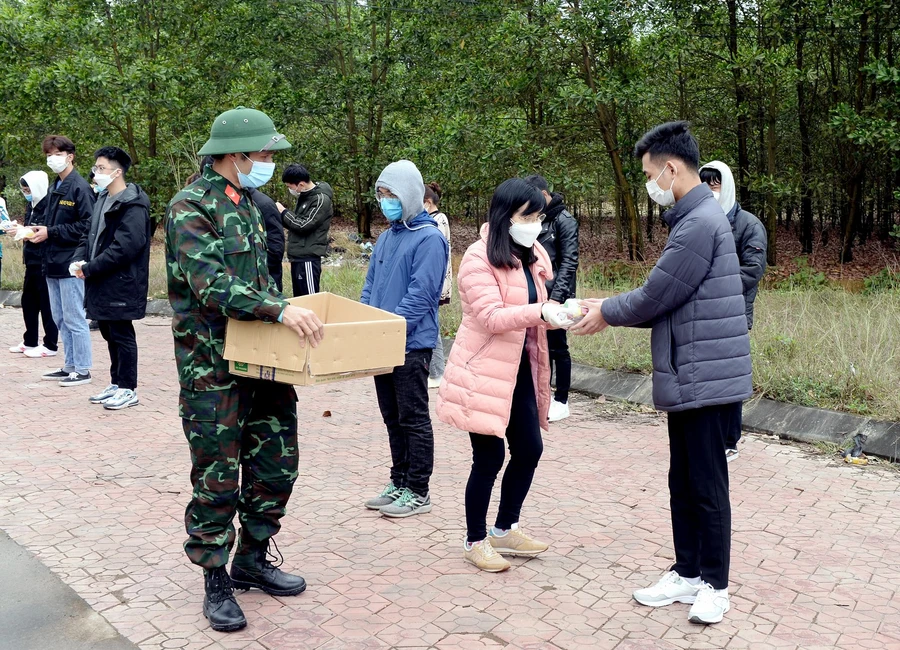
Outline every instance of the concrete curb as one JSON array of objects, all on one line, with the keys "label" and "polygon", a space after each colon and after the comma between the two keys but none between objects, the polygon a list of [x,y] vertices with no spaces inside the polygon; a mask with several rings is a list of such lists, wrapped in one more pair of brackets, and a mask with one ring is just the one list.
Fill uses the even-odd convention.
[{"label": "concrete curb", "polygon": [[[845,413],[784,403],[762,398],[756,398],[745,402],[743,414],[743,428],[748,431],[778,436],[782,438],[808,443],[827,442],[841,445],[860,432],[868,437],[864,448],[866,454],[878,456],[897,462],[900,458],[900,422],[881,421]],[[579,364],[572,364],[572,390],[591,395],[652,406],[652,382],[649,376],[623,372],[610,371]],[[447,357],[452,346],[452,339],[445,339],[444,344]]]},{"label": "concrete curb", "polygon": [[[146,315],[151,316],[159,316],[170,317],[173,315],[173,311],[168,300],[158,299],[148,299]],[[21,307],[21,291],[16,291],[4,290],[0,292],[0,306],[7,307]]]}]

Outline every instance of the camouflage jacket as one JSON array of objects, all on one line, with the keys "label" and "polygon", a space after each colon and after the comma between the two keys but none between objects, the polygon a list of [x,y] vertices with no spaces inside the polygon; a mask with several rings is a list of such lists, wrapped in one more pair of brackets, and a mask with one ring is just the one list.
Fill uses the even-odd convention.
[{"label": "camouflage jacket", "polygon": [[228,371],[228,363],[223,357],[227,319],[277,321],[287,303],[270,278],[267,270],[266,233],[260,212],[244,190],[237,188],[210,168],[205,168],[201,177],[174,196],[169,204],[166,217],[166,259],[169,300],[174,311],[173,324],[176,363],[181,387],[196,391],[222,390],[233,386],[235,379]]}]

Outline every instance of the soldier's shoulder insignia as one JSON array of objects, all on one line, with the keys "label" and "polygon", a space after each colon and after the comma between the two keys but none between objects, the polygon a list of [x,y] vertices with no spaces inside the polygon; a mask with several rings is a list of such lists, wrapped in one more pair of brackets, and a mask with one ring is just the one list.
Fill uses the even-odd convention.
[{"label": "soldier's shoulder insignia", "polygon": [[239,193],[230,185],[228,185],[225,190],[226,196],[236,205],[240,204],[241,197]]}]

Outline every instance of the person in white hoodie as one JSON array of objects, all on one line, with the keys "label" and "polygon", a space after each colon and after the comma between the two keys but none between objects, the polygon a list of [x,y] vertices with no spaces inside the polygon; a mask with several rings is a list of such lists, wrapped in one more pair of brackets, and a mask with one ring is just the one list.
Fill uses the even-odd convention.
[{"label": "person in white hoodie", "polygon": [[[48,287],[43,269],[45,243],[35,243],[26,238],[23,247],[23,259],[25,270],[21,302],[25,331],[21,343],[10,348],[11,353],[22,353],[30,359],[57,356],[59,332],[52,316]],[[29,171],[19,181],[19,188],[26,200],[26,211],[23,226],[28,227],[45,225],[45,213],[48,203],[49,177],[44,171]],[[43,342],[39,343],[39,322],[43,323],[44,333]]]},{"label": "person in white hoodie", "polygon": [[[699,171],[701,181],[709,186],[726,215],[731,226],[740,265],[740,272],[746,306],[748,330],[752,330],[754,317],[754,304],[758,291],[758,285],[766,269],[767,255],[767,233],[765,227],[756,216],[742,209],[736,198],[736,188],[732,173],[728,165],[720,161],[713,161],[701,167]],[[730,462],[738,457],[738,445],[741,435],[740,425],[736,430],[727,432],[725,444],[727,461]]]}]

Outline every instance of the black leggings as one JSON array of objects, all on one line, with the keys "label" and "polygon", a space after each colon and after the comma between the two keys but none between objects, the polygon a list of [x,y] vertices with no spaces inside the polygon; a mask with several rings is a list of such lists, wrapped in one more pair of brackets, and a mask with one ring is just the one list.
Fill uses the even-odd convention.
[{"label": "black leggings", "polygon": [[[527,351],[522,358],[511,405],[510,421],[506,431],[506,437],[510,450],[510,459],[502,480],[500,504],[495,526],[502,529],[508,529],[519,521],[521,508],[530,488],[536,468],[543,451],[536,397]],[[470,433],[473,452],[473,461],[465,496],[467,538],[470,543],[482,540],[487,536],[486,521],[493,486],[505,459],[504,440],[496,436]]]}]

